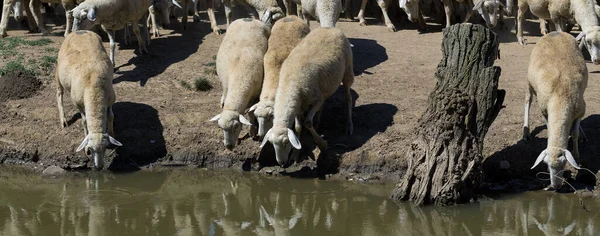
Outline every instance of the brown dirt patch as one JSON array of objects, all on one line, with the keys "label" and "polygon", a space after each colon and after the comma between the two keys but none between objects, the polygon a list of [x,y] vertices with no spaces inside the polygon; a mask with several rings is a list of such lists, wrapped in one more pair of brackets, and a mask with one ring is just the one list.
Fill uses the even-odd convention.
[{"label": "brown dirt patch", "polygon": [[36,94],[37,91],[41,89],[42,83],[39,79],[30,73],[25,72],[20,70],[9,72],[9,73],[3,76],[0,76],[0,102],[3,102],[7,100],[13,100],[27,98],[31,97]]}]

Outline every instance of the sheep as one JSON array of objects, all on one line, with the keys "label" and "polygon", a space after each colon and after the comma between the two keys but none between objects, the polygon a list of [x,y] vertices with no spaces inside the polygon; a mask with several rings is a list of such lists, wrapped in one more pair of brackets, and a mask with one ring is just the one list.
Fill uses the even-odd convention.
[{"label": "sheep", "polygon": [[486,23],[488,28],[494,28],[497,24],[497,19],[499,13],[500,20],[502,26],[504,24],[503,19],[503,10],[506,7],[498,0],[477,0],[474,5],[473,10],[476,10],[482,17]]},{"label": "sheep", "polygon": [[[565,167],[566,161],[578,170],[577,160],[579,159],[578,142],[580,126],[580,122],[585,113],[584,93],[587,86],[588,72],[584,59],[575,39],[568,33],[554,31],[541,38],[535,46],[531,54],[529,67],[527,76],[529,87],[526,97],[524,119],[523,136],[526,140],[530,135],[528,118],[532,95],[536,95],[542,113],[546,121],[548,132],[548,139],[547,148],[538,156],[532,169],[542,161],[546,163],[551,176],[551,184],[548,189],[558,189],[563,181],[557,176]],[[573,140],[573,154],[567,150],[568,144],[569,132]]]},{"label": "sheep", "polygon": [[296,12],[297,16],[301,17],[302,15],[302,9],[297,3],[292,0],[284,0],[283,3],[286,9],[286,15],[292,15],[292,5],[295,4],[296,4]]},{"label": "sheep", "polygon": [[152,26],[151,30],[154,37],[159,37],[160,35],[156,18],[158,16],[162,17],[161,22],[164,28],[170,26],[170,16],[174,6],[178,7],[178,8],[182,9],[182,6],[175,0],[154,0],[152,4],[149,8],[149,15],[147,20],[147,24]]},{"label": "sheep", "polygon": [[272,127],[273,117],[273,107],[279,79],[279,75],[283,61],[287,58],[292,49],[310,32],[310,28],[299,17],[291,15],[284,18],[276,22],[273,27],[268,42],[268,49],[264,57],[264,79],[260,95],[260,102],[252,106],[249,111],[254,113],[258,121],[258,138],[264,137],[266,131]]},{"label": "sheep", "polygon": [[[224,7],[227,24],[228,28],[229,27],[231,20],[232,15],[231,8],[237,4],[235,3],[240,4],[249,10],[252,14],[255,19],[259,19],[268,25],[272,25],[275,21],[284,17],[283,10],[279,6],[276,0],[223,0]],[[216,19],[213,8],[214,7],[213,0],[205,0],[206,2],[207,11],[213,32],[218,35],[221,32],[216,23]],[[187,22],[187,18],[185,15],[182,19],[183,28],[186,29]],[[189,4],[190,0],[184,0],[184,9],[188,9]]]},{"label": "sheep", "polygon": [[100,36],[90,31],[77,31],[67,36],[60,49],[58,55],[55,77],[57,88],[57,99],[60,122],[62,129],[67,126],[63,105],[63,94],[65,89],[70,92],[71,98],[81,115],[85,137],[76,152],[86,149],[86,154],[90,152],[94,160],[94,168],[102,169],[104,165],[104,157],[105,149],[111,144],[122,146],[120,142],[115,139],[113,127],[114,116],[112,108],[116,98],[112,83],[113,75],[113,67],[102,44]]},{"label": "sheep", "polygon": [[266,134],[261,144],[261,149],[268,141],[273,144],[278,164],[283,166],[288,163],[288,155],[292,147],[298,150],[302,149],[298,137],[291,128],[295,126],[296,132],[301,132],[300,121],[307,128],[322,151],[327,150],[327,142],[320,137],[313,128],[313,116],[320,111],[325,100],[334,93],[342,82],[344,87],[347,105],[346,134],[353,134],[352,113],[352,98],[350,92],[350,87],[354,81],[353,66],[353,59],[350,42],[339,28],[317,28],[309,33],[291,52],[287,59],[282,64],[279,83],[275,98],[274,125]]},{"label": "sheep", "polygon": [[301,10],[307,25],[310,25],[309,21],[311,17],[318,21],[319,21],[321,27],[334,27],[338,19],[343,7],[342,6],[341,0],[293,0]]},{"label": "sheep", "polygon": [[522,31],[523,31],[522,24],[524,20],[524,14],[529,9],[533,14],[541,19],[550,20],[554,22],[557,31],[562,32],[565,24],[573,18],[580,26],[583,32],[577,37],[583,39],[594,64],[600,64],[600,26],[598,18],[594,9],[595,4],[594,0],[522,0],[518,1],[517,34],[518,41],[522,46],[525,42]]},{"label": "sheep", "polygon": [[44,24],[44,20],[41,13],[40,8],[42,2],[49,3],[60,3],[64,7],[66,14],[66,26],[64,36],[66,37],[71,31],[72,24],[74,19],[72,13],[71,15],[71,10],[76,6],[85,0],[29,0],[29,7],[32,12],[33,17],[43,35],[49,35],[50,32],[45,28]]},{"label": "sheep", "polygon": [[411,22],[418,22],[420,29],[422,30],[426,28],[426,24],[423,18],[422,14],[420,10],[420,6],[421,0],[399,0],[399,7],[407,14],[408,18]]},{"label": "sheep", "polygon": [[[153,0],[130,0],[126,1],[116,0],[87,0],[73,9],[72,12],[74,18],[73,31],[83,29],[89,29],[96,25],[101,25],[103,30],[108,34],[111,49],[110,56],[111,61],[114,67],[115,37],[115,30],[123,29],[129,22],[133,22],[132,26],[137,39],[140,53],[148,53],[144,41],[140,35],[140,30],[137,23],[148,14],[148,10]],[[142,20],[143,30],[148,40],[149,34],[145,20]]]},{"label": "sheep", "polygon": [[14,19],[18,21],[22,21],[22,11],[25,10],[26,14],[29,19],[27,22],[31,32],[37,31],[36,25],[33,22],[29,17],[33,15],[30,11],[30,7],[23,7],[29,5],[29,0],[3,0],[3,6],[2,11],[0,15],[1,16],[0,23],[0,38],[8,37],[7,31],[7,27],[11,10],[11,8],[14,13]]},{"label": "sheep", "polygon": [[[394,26],[389,17],[387,11],[387,6],[389,6],[390,5],[389,0],[376,0],[383,13],[384,21],[387,27],[390,32],[395,32],[396,30],[395,26]],[[361,7],[357,17],[359,18],[359,25],[361,26],[365,26],[367,25],[366,21],[364,17],[364,13],[366,6],[368,0],[362,0],[361,5]],[[344,11],[348,11],[350,0],[346,0]]]},{"label": "sheep", "polygon": [[236,146],[236,142],[242,128],[242,123],[251,127],[250,136],[256,136],[256,127],[243,116],[246,111],[258,98],[260,94],[263,78],[263,59],[267,50],[270,31],[269,27],[262,22],[251,18],[245,18],[234,21],[231,25],[219,48],[216,59],[216,68],[218,76],[222,84],[223,92],[221,99],[222,112],[211,119],[210,121],[217,121],[219,127],[223,130],[225,147],[230,151]]}]

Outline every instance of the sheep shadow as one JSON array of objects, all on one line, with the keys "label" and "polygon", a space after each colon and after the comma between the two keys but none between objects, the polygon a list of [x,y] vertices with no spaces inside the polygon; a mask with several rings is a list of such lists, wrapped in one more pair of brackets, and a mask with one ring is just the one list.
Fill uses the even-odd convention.
[{"label": "sheep shadow", "polygon": [[[367,104],[359,106],[354,106],[359,96],[353,89],[351,92],[353,99],[353,108],[352,112],[354,131],[352,135],[346,134],[347,108],[343,86],[340,86],[332,96],[328,99],[324,105],[320,121],[318,123],[315,116],[314,123],[318,134],[322,135],[328,143],[328,147],[327,151],[319,152],[316,158],[314,152],[317,148],[313,138],[307,130],[303,128],[300,139],[302,144],[302,148],[299,159],[295,165],[301,165],[293,167],[291,172],[286,172],[282,174],[300,178],[322,178],[327,174],[338,172],[343,154],[358,149],[370,140],[373,136],[384,131],[393,124],[393,117],[399,109],[395,106],[390,104],[382,103]],[[274,157],[274,151],[272,145],[269,144],[262,148],[259,160],[262,166],[272,166],[277,164]],[[310,163],[304,164],[301,162],[309,159],[316,160],[316,166]]]},{"label": "sheep shadow", "polygon": [[108,169],[114,171],[128,171],[137,170],[141,167],[155,162],[166,155],[167,151],[163,134],[163,127],[159,118],[158,111],[149,105],[139,103],[125,102],[118,102],[113,105],[113,110],[115,114],[114,129],[116,138],[124,145],[116,149],[116,155]]},{"label": "sheep shadow", "polygon": [[350,43],[354,45],[352,49],[353,53],[353,57],[354,75],[357,76],[363,74],[373,74],[367,71],[367,69],[374,67],[388,60],[388,56],[385,47],[378,44],[376,40],[364,39],[353,38],[349,38]]},{"label": "sheep shadow", "polygon": [[[128,49],[133,49],[137,53],[126,63],[115,67],[116,72],[119,76],[113,80],[113,85],[124,81],[131,82],[139,82],[142,88],[150,78],[157,76],[164,72],[167,68],[173,64],[180,62],[184,60],[197,51],[205,36],[212,32],[208,23],[199,23],[188,22],[186,31],[183,31],[181,36],[169,36],[163,35],[157,38],[151,38],[151,44],[147,46],[149,54],[139,55],[137,40],[132,33],[132,41],[130,45],[119,44],[119,50]],[[177,30],[183,28],[180,22],[173,19],[170,28]],[[124,71],[119,71],[119,69],[130,65],[136,66],[132,70]],[[116,36],[117,40],[122,37]]]},{"label": "sheep shadow", "polygon": [[[505,148],[493,154],[484,160],[482,167],[483,169],[485,182],[496,184],[513,183],[519,182],[518,186],[505,186],[510,192],[519,192],[543,188],[549,183],[547,174],[542,174],[542,172],[547,172],[547,166],[542,163],[532,170],[530,169],[533,165],[537,157],[547,146],[547,138],[535,137],[544,130],[548,128],[544,125],[537,127],[531,132],[531,140],[520,140],[515,144]],[[592,115],[582,120],[581,125],[587,137],[588,141],[579,142],[579,150],[581,158],[579,164],[583,167],[588,169],[596,174],[600,168],[600,161],[594,158],[600,149],[600,115]],[[596,180],[593,174],[581,169],[578,173],[575,179],[577,183],[575,188],[583,188],[585,184],[594,184]],[[501,162],[510,164],[509,168],[501,168]],[[568,150],[573,151],[572,142],[570,139]]]}]

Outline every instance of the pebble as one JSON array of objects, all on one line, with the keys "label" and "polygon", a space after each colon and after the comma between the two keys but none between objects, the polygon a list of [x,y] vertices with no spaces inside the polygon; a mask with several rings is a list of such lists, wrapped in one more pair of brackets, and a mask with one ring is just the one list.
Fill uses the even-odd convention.
[{"label": "pebble", "polygon": [[47,176],[53,176],[65,174],[67,171],[60,167],[54,165],[47,167],[42,173],[42,175]]}]

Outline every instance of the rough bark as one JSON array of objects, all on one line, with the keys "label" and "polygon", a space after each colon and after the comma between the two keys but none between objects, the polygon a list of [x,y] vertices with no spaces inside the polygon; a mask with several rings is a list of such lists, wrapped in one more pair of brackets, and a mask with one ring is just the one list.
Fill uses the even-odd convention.
[{"label": "rough bark", "polygon": [[396,200],[409,200],[419,205],[432,203],[443,205],[467,202],[475,198],[482,174],[481,170],[483,141],[489,127],[495,119],[502,107],[505,91],[497,89],[501,68],[493,66],[495,59],[499,58],[498,39],[494,33],[481,25],[463,24],[456,24],[444,30],[444,37],[442,45],[443,56],[436,73],[437,83],[433,92],[429,95],[427,108],[421,118],[410,140],[414,140],[411,144],[406,156],[409,162],[407,172],[393,191],[392,198]]}]

